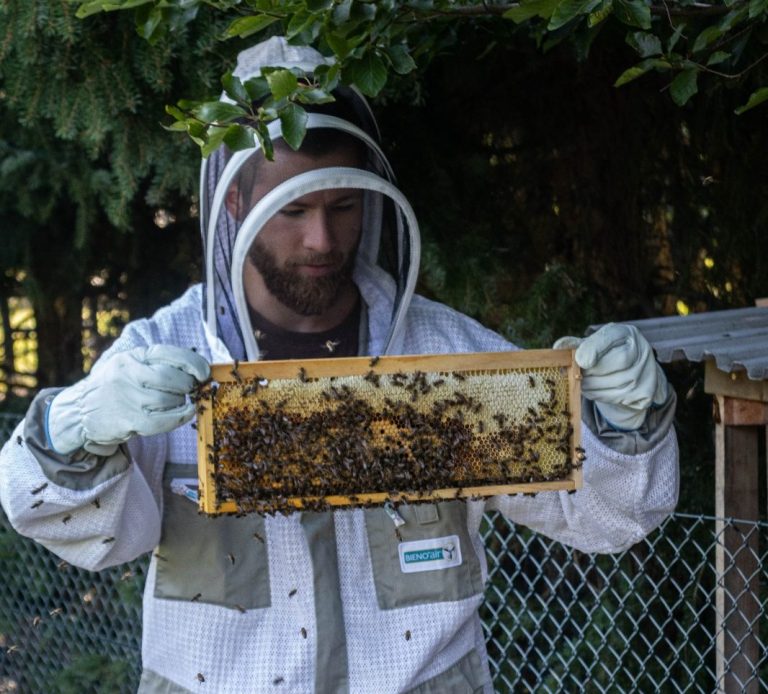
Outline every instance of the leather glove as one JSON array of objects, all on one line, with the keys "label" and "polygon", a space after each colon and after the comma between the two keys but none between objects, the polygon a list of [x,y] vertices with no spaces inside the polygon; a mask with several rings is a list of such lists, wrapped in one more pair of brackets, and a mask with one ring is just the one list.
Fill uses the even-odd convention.
[{"label": "leather glove", "polygon": [[50,404],[47,413],[46,429],[51,446],[58,454],[69,454],[80,449],[102,456],[112,455],[120,444],[137,434],[146,436],[168,432],[190,420],[195,415],[195,405],[186,398],[196,385],[209,379],[210,369],[206,359],[189,349],[158,344],[117,353],[97,363],[87,377],[58,393]]},{"label": "leather glove", "polygon": [[588,399],[592,400],[605,419],[616,429],[627,431],[639,429],[644,424],[648,410],[653,405],[661,405],[666,401],[668,393],[668,383],[663,371],[656,361],[650,344],[634,326],[610,323],[604,326],[587,338],[563,337],[555,342],[554,348],[576,348],[575,360],[582,370],[582,394]]}]

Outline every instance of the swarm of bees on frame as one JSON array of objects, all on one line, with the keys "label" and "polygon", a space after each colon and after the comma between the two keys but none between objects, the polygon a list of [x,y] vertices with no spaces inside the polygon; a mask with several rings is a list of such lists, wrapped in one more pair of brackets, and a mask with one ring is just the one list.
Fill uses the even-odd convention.
[{"label": "swarm of bees on frame", "polygon": [[564,480],[579,461],[570,459],[573,431],[570,419],[566,370],[559,367],[539,367],[522,370],[376,373],[373,359],[370,370],[364,375],[313,378],[300,366],[295,377],[270,380],[261,376],[242,378],[234,367],[233,380],[208,386],[196,397],[210,397],[213,404],[213,442],[207,453],[212,466],[218,504],[233,500],[239,513],[287,513],[297,510],[328,510],[327,496],[344,496],[352,507],[371,505],[359,495],[384,492],[396,503],[406,494],[428,500],[436,490],[454,489],[456,498],[464,497],[464,488]]}]

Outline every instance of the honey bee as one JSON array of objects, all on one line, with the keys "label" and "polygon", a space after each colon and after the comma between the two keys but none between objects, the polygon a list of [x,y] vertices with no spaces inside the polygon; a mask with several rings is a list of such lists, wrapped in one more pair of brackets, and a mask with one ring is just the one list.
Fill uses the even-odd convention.
[{"label": "honey bee", "polygon": [[39,499],[32,504],[30,508],[34,509],[37,508],[43,504],[45,502],[41,499]]},{"label": "honey bee", "polygon": [[68,514],[62,518],[62,523],[65,524],[69,522],[72,518],[72,514]]},{"label": "honey bee", "polygon": [[197,673],[196,678],[200,683],[204,683],[206,680],[203,674],[201,673]]},{"label": "honey bee", "polygon": [[301,626],[300,633],[302,637],[302,638],[306,639],[307,637],[307,632],[306,628],[302,627]]},{"label": "honey bee", "polygon": [[370,359],[369,363],[369,367],[374,367],[379,362],[380,358],[379,356],[374,356]]},{"label": "honey bee", "polygon": [[53,617],[59,615],[63,613],[63,609],[62,607],[58,607],[49,611],[49,616]]},{"label": "honey bee", "polygon": [[23,440],[21,436],[20,435],[16,437],[16,441],[19,446],[22,446],[23,444]]},{"label": "honey bee", "polygon": [[35,495],[41,492],[48,487],[48,483],[46,482],[32,490],[29,492],[33,495]]},{"label": "honey bee", "polygon": [[241,605],[239,604],[235,604],[234,607],[236,609],[241,613],[245,614],[247,610]]},{"label": "honey bee", "polygon": [[411,640],[411,632],[410,630],[406,630],[405,633],[405,640],[407,641]]},{"label": "honey bee", "polygon": [[93,505],[98,509],[102,508],[101,507],[100,505],[100,501],[99,497],[96,497],[92,502]]},{"label": "honey bee", "polygon": [[33,627],[37,627],[42,621],[42,617],[38,615],[37,615],[33,617],[32,621],[32,625]]},{"label": "honey bee", "polygon": [[229,553],[227,554],[227,558],[233,566],[235,563],[236,559],[234,555],[235,554]]},{"label": "honey bee", "polygon": [[290,598],[294,596],[297,592],[297,588],[294,588],[289,591],[288,596]]},{"label": "honey bee", "polygon": [[332,354],[336,349],[340,342],[339,340],[332,340],[328,339],[323,345],[323,346],[328,352]]},{"label": "honey bee", "polygon": [[106,537],[102,542],[102,544],[107,544],[111,543],[115,541],[115,537]]},{"label": "honey bee", "polygon": [[277,685],[282,683],[284,682],[284,678],[281,676],[279,676],[273,679],[273,685]]},{"label": "honey bee", "polygon": [[307,380],[307,375],[306,371],[304,367],[300,367],[300,368],[297,375],[298,379],[303,383],[306,383],[308,379]]},{"label": "honey bee", "polygon": [[253,537],[259,541],[259,542],[264,543],[264,539],[258,532],[254,532],[253,535]]}]

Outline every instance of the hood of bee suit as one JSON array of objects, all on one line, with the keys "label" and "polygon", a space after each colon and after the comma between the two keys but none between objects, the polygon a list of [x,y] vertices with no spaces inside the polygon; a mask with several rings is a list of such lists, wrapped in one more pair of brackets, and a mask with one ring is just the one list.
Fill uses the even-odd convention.
[{"label": "hood of bee suit", "polygon": [[[354,269],[355,281],[360,285],[359,276],[373,272],[380,276],[382,267],[391,279],[383,284],[392,287],[388,326],[381,354],[398,353],[407,309],[414,291],[418,272],[420,249],[418,226],[411,206],[395,185],[391,168],[378,143],[378,129],[365,99],[354,89],[333,95],[346,100],[359,124],[338,116],[319,113],[308,113],[307,130],[322,129],[339,131],[361,143],[366,154],[363,168],[337,166],[310,170],[284,180],[255,200],[249,200],[236,211],[227,202],[227,193],[232,189],[252,191],[259,167],[278,165],[282,151],[275,151],[275,163],[265,161],[259,145],[244,151],[232,152],[222,146],[201,164],[200,213],[205,261],[203,296],[203,319],[214,362],[230,362],[235,359],[254,361],[261,355],[252,327],[243,282],[243,269],[252,243],[266,223],[284,207],[300,197],[319,191],[339,189],[358,189],[363,191],[362,233]],[[274,37],[241,53],[234,74],[244,81],[259,74],[264,67],[298,67],[307,73],[328,60],[310,47],[290,46],[283,37]],[[275,121],[269,124],[270,135],[276,143],[281,139],[280,122]]]}]

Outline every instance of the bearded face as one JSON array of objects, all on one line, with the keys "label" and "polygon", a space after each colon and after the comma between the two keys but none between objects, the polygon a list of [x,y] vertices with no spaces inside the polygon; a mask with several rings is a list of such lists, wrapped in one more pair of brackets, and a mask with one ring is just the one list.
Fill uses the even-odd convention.
[{"label": "bearded face", "polygon": [[[249,252],[249,260],[262,276],[267,289],[275,298],[292,311],[303,316],[317,316],[323,314],[335,305],[343,289],[347,288],[351,282],[355,258],[355,252],[344,253],[340,250],[334,250],[324,253],[305,251],[301,256],[286,259],[282,264],[263,240],[257,237]],[[306,273],[301,271],[305,268],[324,268],[323,272]]]}]

